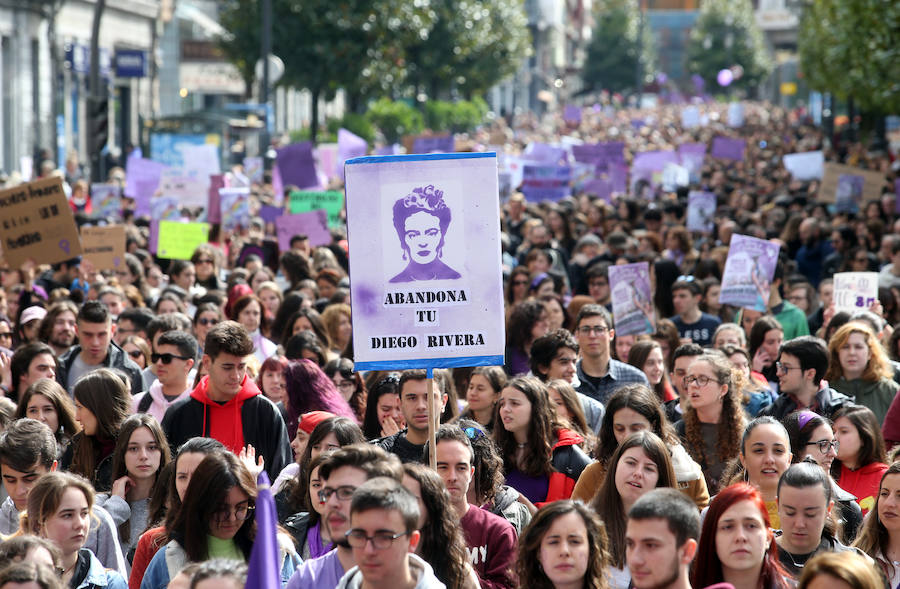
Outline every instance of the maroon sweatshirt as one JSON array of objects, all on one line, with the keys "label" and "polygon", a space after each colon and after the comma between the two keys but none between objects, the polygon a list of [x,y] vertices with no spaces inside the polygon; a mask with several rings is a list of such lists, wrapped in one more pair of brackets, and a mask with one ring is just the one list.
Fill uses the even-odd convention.
[{"label": "maroon sweatshirt", "polygon": [[515,589],[518,585],[514,571],[516,555],[517,538],[515,530],[508,521],[483,509],[470,505],[466,514],[461,518],[460,523],[463,530],[471,564],[475,570],[484,589]]}]

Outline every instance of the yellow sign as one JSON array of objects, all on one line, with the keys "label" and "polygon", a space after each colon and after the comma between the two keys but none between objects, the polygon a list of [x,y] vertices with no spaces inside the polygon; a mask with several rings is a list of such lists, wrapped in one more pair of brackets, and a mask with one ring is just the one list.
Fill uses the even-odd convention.
[{"label": "yellow sign", "polygon": [[158,256],[165,259],[189,259],[198,245],[207,242],[209,227],[207,223],[168,221],[159,221]]},{"label": "yellow sign", "polygon": [[780,86],[780,91],[782,95],[791,96],[797,94],[797,84],[793,82],[783,82]]}]

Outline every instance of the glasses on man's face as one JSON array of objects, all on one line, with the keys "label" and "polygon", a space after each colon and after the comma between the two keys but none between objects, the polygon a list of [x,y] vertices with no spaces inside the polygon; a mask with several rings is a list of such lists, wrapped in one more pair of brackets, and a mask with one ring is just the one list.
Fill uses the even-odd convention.
[{"label": "glasses on man's face", "polygon": [[807,446],[813,445],[817,446],[822,455],[828,454],[830,448],[834,450],[835,454],[839,451],[840,444],[838,440],[821,440],[817,441],[806,443]]},{"label": "glasses on man's face", "polygon": [[240,521],[249,519],[252,515],[255,506],[245,503],[232,507],[228,505],[222,506],[214,512],[215,514],[216,521],[221,522],[229,521],[233,515],[236,520]]},{"label": "glasses on man's face", "polygon": [[165,365],[170,364],[174,359],[187,360],[191,358],[185,356],[181,356],[169,353],[155,353],[151,355],[151,360],[154,364],[160,361]]},{"label": "glasses on man's face", "polygon": [[353,548],[363,549],[370,540],[374,548],[378,550],[384,550],[391,547],[394,541],[403,536],[408,534],[408,532],[393,533],[392,531],[384,530],[375,532],[372,536],[368,536],[364,530],[358,529],[351,529],[346,532],[345,536],[349,545]]},{"label": "glasses on man's face", "polygon": [[5,332],[0,332],[0,338],[11,338],[12,336],[12,332],[10,331],[3,331]]},{"label": "glasses on man's face", "polygon": [[790,370],[797,369],[803,369],[800,367],[789,366],[777,361],[775,364],[777,374],[787,374]]},{"label": "glasses on man's face", "polygon": [[594,335],[599,336],[605,333],[609,330],[609,326],[582,326],[577,328],[578,332],[584,335]]},{"label": "glasses on man's face", "polygon": [[327,502],[333,494],[336,494],[338,501],[349,501],[352,497],[356,487],[347,485],[343,486],[340,486],[336,488],[326,487],[318,492],[318,496],[321,503]]},{"label": "glasses on man's face", "polygon": [[695,376],[688,376],[684,378],[684,383],[687,388],[695,383],[698,387],[704,387],[711,382],[721,384],[720,381],[715,380],[705,375]]}]

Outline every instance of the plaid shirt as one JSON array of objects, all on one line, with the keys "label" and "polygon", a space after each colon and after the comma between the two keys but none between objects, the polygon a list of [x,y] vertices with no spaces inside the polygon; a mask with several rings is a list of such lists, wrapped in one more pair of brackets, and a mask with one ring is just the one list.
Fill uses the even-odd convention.
[{"label": "plaid shirt", "polygon": [[599,383],[595,386],[591,379],[582,369],[582,362],[580,358],[576,364],[577,375],[580,382],[577,391],[606,404],[609,397],[621,387],[627,384],[642,384],[649,387],[649,382],[645,375],[642,371],[627,364],[610,358],[607,374],[599,379]]}]

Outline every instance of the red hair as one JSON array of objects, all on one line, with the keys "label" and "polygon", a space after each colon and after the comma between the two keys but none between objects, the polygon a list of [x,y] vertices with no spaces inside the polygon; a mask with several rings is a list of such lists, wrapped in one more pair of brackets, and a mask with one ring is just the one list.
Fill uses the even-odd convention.
[{"label": "red hair", "polygon": [[[705,587],[725,581],[722,566],[716,547],[716,535],[719,521],[725,511],[741,501],[750,501],[758,510],[767,529],[771,528],[769,515],[762,497],[756,488],[746,483],[741,482],[725,488],[716,495],[710,504],[703,523],[697,555],[693,568],[691,583],[693,587]],[[764,555],[760,576],[760,587],[787,589],[787,574],[778,561],[778,550],[772,533],[769,531],[769,546]]]}]

